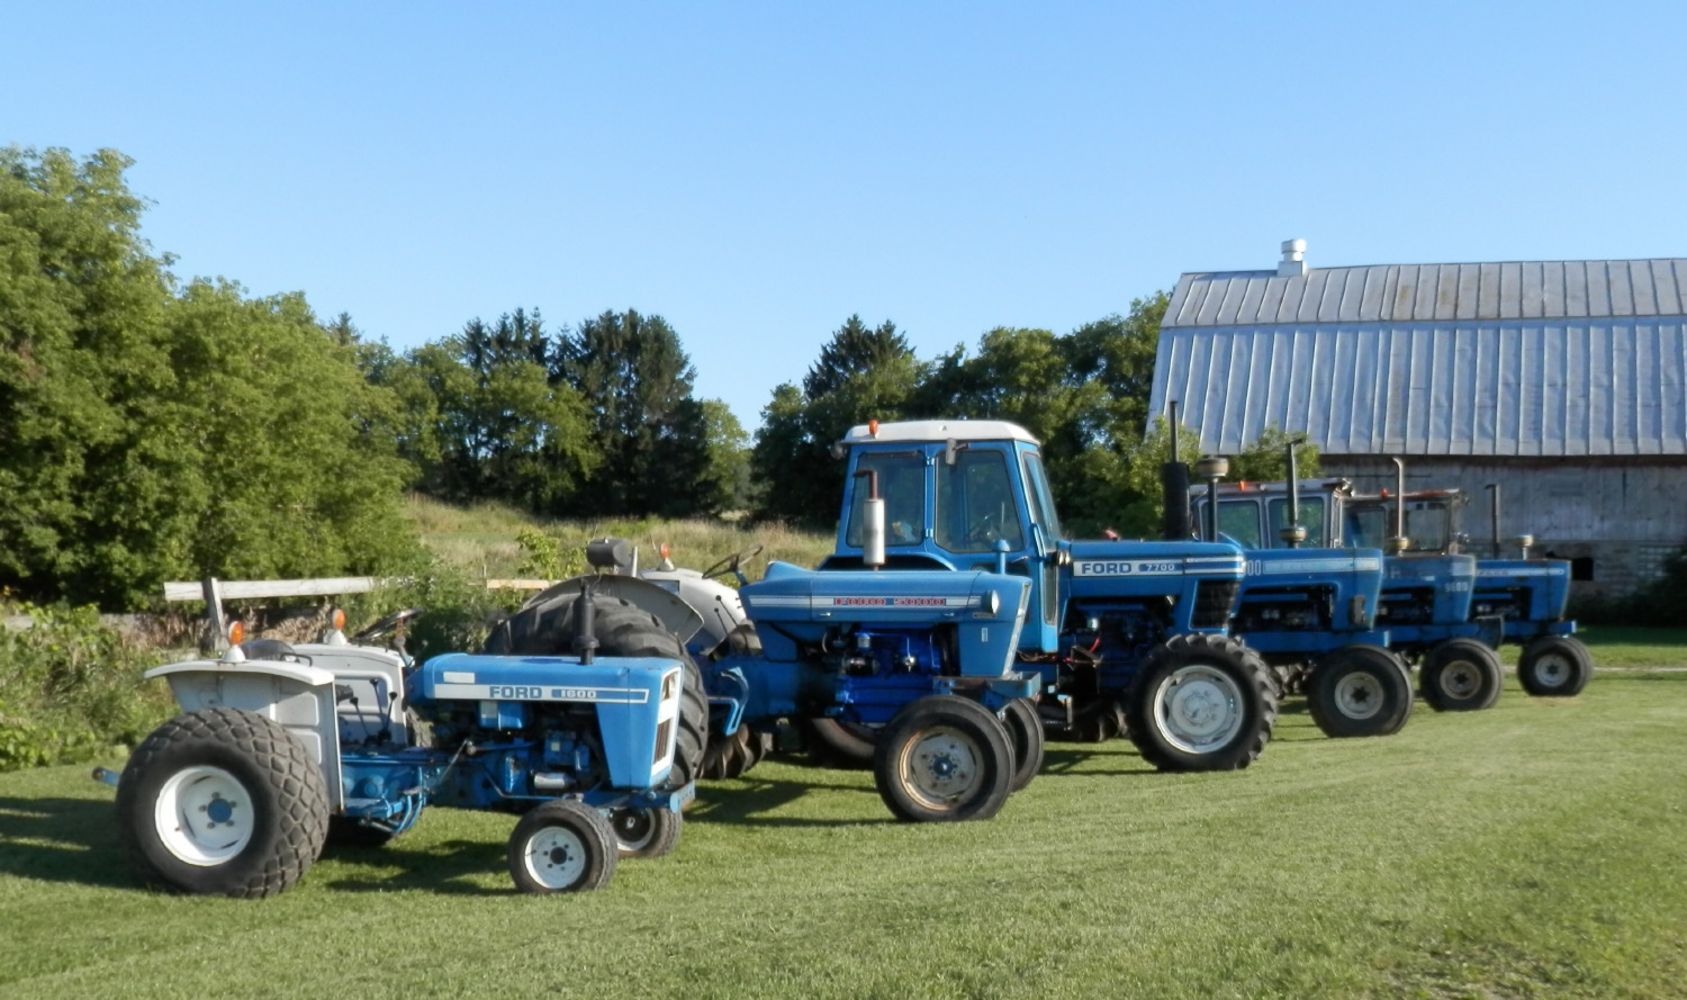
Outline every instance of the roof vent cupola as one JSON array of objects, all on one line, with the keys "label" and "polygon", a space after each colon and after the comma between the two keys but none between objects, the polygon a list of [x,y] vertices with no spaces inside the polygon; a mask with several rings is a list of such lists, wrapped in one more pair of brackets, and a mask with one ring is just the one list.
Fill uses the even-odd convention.
[{"label": "roof vent cupola", "polygon": [[1307,246],[1305,239],[1291,239],[1281,243],[1282,259],[1277,266],[1277,274],[1281,277],[1304,277],[1307,272],[1305,253]]}]

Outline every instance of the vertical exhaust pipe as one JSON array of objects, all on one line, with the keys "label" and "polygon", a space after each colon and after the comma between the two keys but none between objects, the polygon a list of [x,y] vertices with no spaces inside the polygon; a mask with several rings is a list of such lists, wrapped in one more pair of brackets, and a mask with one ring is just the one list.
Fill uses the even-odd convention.
[{"label": "vertical exhaust pipe", "polygon": [[1215,542],[1219,540],[1218,523],[1218,503],[1217,488],[1219,483],[1228,473],[1228,459],[1222,456],[1207,456],[1200,459],[1196,464],[1195,474],[1207,482],[1206,497],[1206,541]]},{"label": "vertical exhaust pipe", "polygon": [[1307,539],[1307,529],[1300,524],[1300,512],[1298,474],[1298,462],[1296,452],[1297,441],[1290,441],[1286,446],[1288,486],[1288,523],[1280,532],[1280,538],[1288,548],[1295,549]]},{"label": "vertical exhaust pipe", "polygon": [[1170,460],[1162,465],[1163,513],[1162,535],[1167,540],[1187,540],[1191,532],[1189,506],[1190,473],[1188,466],[1181,461],[1179,455],[1179,441],[1178,402],[1174,400],[1169,402]]},{"label": "vertical exhaust pipe", "polygon": [[876,570],[885,564],[886,533],[885,504],[879,493],[877,470],[868,469],[856,472],[856,477],[866,477],[868,494],[863,503],[863,565]]},{"label": "vertical exhaust pipe", "polygon": [[1388,541],[1388,548],[1391,554],[1397,555],[1402,554],[1409,549],[1410,542],[1405,529],[1405,462],[1397,456],[1392,458],[1396,471],[1395,533]]},{"label": "vertical exhaust pipe", "polygon": [[1500,558],[1502,553],[1500,530],[1501,504],[1501,485],[1497,483],[1489,483],[1486,487],[1490,494],[1491,553],[1494,558]]}]

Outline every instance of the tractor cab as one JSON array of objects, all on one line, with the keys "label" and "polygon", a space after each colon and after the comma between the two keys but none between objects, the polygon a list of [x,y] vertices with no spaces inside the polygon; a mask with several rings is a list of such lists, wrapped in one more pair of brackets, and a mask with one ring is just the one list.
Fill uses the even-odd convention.
[{"label": "tractor cab", "polygon": [[868,501],[875,498],[883,503],[885,569],[987,570],[1025,576],[1032,580],[1031,607],[1021,645],[1051,652],[1057,649],[1060,608],[1059,567],[1070,560],[1070,545],[1061,540],[1061,530],[1037,441],[1021,427],[1004,421],[929,421],[856,425],[837,445],[848,453],[849,463],[835,552],[822,563],[821,569],[867,569]]}]

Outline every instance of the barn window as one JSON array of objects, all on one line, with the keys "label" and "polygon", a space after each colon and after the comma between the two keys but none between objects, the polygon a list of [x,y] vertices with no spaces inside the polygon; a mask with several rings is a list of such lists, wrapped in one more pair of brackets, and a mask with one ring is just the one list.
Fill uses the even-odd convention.
[{"label": "barn window", "polygon": [[1571,558],[1571,576],[1573,581],[1591,581],[1595,580],[1594,571],[1594,559],[1590,556]]}]

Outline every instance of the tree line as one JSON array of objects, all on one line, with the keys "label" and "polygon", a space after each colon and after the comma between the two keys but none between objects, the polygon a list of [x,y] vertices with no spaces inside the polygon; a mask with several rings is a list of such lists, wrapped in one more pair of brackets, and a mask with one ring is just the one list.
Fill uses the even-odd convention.
[{"label": "tree line", "polygon": [[[421,551],[401,509],[407,489],[458,502],[496,500],[547,516],[695,516],[735,512],[820,526],[835,518],[844,471],[829,448],[853,423],[922,417],[998,418],[1023,424],[1042,441],[1063,516],[1081,530],[1152,531],[1167,429],[1153,426],[1147,407],[1164,293],[1061,335],[1045,329],[999,328],[933,358],[920,359],[894,323],[845,319],[801,379],[775,388],[753,440],[723,402],[695,395],[696,371],[676,330],[661,316],[610,310],[569,325],[550,326],[537,308],[517,308],[403,352],[360,332],[349,315],[320,321],[301,294],[255,297],[227,279],[181,280],[139,234],[144,202],[126,187],[127,157],[107,149],[86,157],[11,147],[0,153],[0,589],[22,598],[136,606],[153,598],[162,579],[396,573],[417,566]],[[1268,439],[1241,470],[1261,478],[1276,459]]]}]

